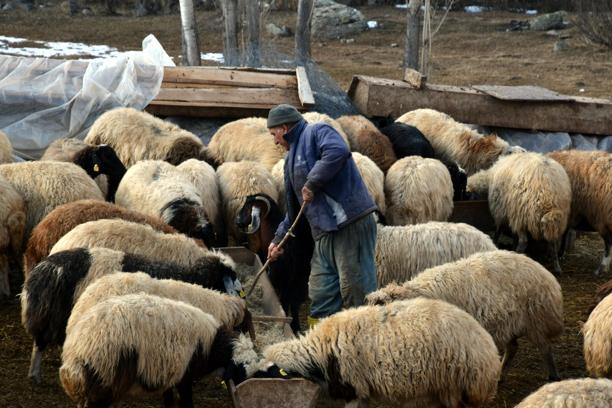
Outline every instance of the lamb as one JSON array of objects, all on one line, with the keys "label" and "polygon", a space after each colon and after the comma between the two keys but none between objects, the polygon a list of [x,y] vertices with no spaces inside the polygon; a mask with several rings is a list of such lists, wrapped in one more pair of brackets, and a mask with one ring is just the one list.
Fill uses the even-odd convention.
[{"label": "lamb", "polygon": [[607,408],[612,406],[612,380],[606,379],[599,379],[584,378],[580,379],[573,379],[552,383],[546,384],[530,395],[517,405],[516,408],[566,407],[579,408]]},{"label": "lamb", "polygon": [[558,274],[562,272],[559,264],[557,246],[567,226],[572,196],[570,181],[562,166],[552,159],[537,153],[519,153],[500,158],[494,165],[483,174],[477,175],[480,184],[487,184],[489,207],[497,228],[496,239],[500,236],[502,227],[508,225],[513,233],[518,235],[517,252],[525,252],[530,235],[534,240],[544,240],[548,242],[551,255],[554,262],[554,272]]},{"label": "lamb", "polygon": [[49,254],[52,248],[60,238],[78,225],[91,221],[116,218],[149,225],[155,230],[169,234],[178,233],[175,229],[157,218],[124,208],[114,204],[95,200],[79,200],[56,207],[34,228],[28,241],[23,260],[24,276],[27,276],[34,266]]},{"label": "lamb", "polygon": [[209,314],[182,302],[144,294],[135,294],[111,298],[90,308],[67,334],[62,354],[62,364],[59,375],[62,386],[72,400],[82,406],[110,406],[135,393],[163,392],[166,406],[172,405],[172,388],[177,387],[182,407],[192,406],[192,383],[217,369],[228,366],[232,359],[239,359],[245,352],[254,353],[252,342],[242,334],[238,338]]},{"label": "lamb", "polygon": [[214,229],[210,222],[211,218],[206,212],[198,191],[188,175],[167,162],[156,160],[143,160],[133,165],[126,173],[117,191],[116,198],[117,204],[132,210],[138,211],[151,216],[159,217],[165,222],[179,231],[193,238],[202,239],[207,246],[211,246],[214,242]]},{"label": "lamb", "polygon": [[386,208],[384,185],[385,179],[383,171],[369,158],[357,152],[353,152],[352,157],[359,172],[370,195],[378,207],[381,214],[385,214]]},{"label": "lamb", "polygon": [[262,164],[249,161],[243,161],[241,162],[228,162],[221,165],[217,170],[224,215],[225,224],[227,227],[229,236],[235,243],[239,243],[243,241],[244,235],[236,226],[235,221],[240,209],[243,205],[247,196],[257,194],[265,194],[278,204],[278,191],[274,180],[271,174]]},{"label": "lamb", "polygon": [[559,376],[555,366],[551,348],[551,341],[563,333],[563,302],[561,288],[554,276],[538,263],[523,255],[500,250],[477,253],[462,259],[425,270],[411,280],[398,285],[391,284],[368,295],[365,300],[370,304],[386,304],[394,301],[423,297],[442,300],[453,304],[471,314],[492,336],[498,349],[505,352],[503,364],[504,368],[508,367],[518,348],[517,339],[523,336],[540,349],[545,359],[549,375],[549,380],[558,380]]},{"label": "lamb", "polygon": [[587,321],[581,329],[584,339],[583,351],[587,370],[591,376],[598,377],[604,377],[612,373],[612,295],[608,295],[593,309]]},{"label": "lamb", "polygon": [[375,258],[377,269],[378,288],[393,282],[403,282],[411,279],[423,271],[429,268],[466,257],[478,252],[491,251],[497,249],[489,236],[470,225],[461,223],[431,222],[427,223],[405,226],[384,226],[378,225]]},{"label": "lamb", "polygon": [[65,328],[73,306],[84,290],[98,278],[117,271],[130,272],[142,271],[158,279],[173,279],[236,295],[240,293],[242,289],[237,277],[235,263],[225,255],[212,253],[202,257],[189,266],[155,260],[150,257],[131,254],[111,249],[94,247],[89,249],[85,248],[77,248],[53,254],[38,264],[26,278],[21,296],[21,319],[24,327],[34,340],[29,376],[38,383],[41,379],[41,367],[42,352],[50,345],[61,345],[65,337]]},{"label": "lamb", "polygon": [[346,406],[365,406],[368,400],[380,400],[384,403],[400,403],[417,400],[423,405],[428,402],[437,406],[456,407],[462,405],[482,407],[494,397],[501,368],[498,352],[490,335],[467,313],[443,301],[420,298],[381,306],[365,306],[340,312],[323,320],[302,337],[268,346],[263,352],[265,362],[273,363],[291,375],[298,375],[325,385],[331,397],[351,402]]},{"label": "lamb", "polygon": [[495,135],[484,136],[464,124],[457,122],[447,114],[430,109],[418,109],[407,113],[398,118],[397,122],[415,126],[421,131],[431,144],[436,154],[445,160],[455,162],[464,169],[469,176],[480,170],[488,168],[501,156],[513,153],[526,151],[518,146],[511,146],[506,142]]},{"label": "lamb", "polygon": [[22,244],[26,221],[26,210],[24,201],[22,197],[4,177],[0,176],[0,217],[0,296],[10,296],[10,287],[9,283],[10,263],[13,255],[20,252]]},{"label": "lamb", "polygon": [[348,137],[350,147],[352,151],[360,153],[369,158],[385,173],[389,168],[397,159],[391,143],[387,137],[383,134],[366,117],[359,115],[347,115],[336,119]]},{"label": "lamb", "polygon": [[197,136],[171,123],[157,118],[147,113],[130,108],[118,108],[106,112],[96,119],[84,140],[87,143],[96,145],[107,144],[113,148],[123,163],[128,168],[140,160],[163,160],[175,165],[191,158],[207,159],[206,149]]},{"label": "lamb", "polygon": [[433,159],[426,159],[416,156],[410,156],[399,160],[391,166],[387,173],[384,185],[387,207],[386,216],[387,222],[391,225],[403,225],[421,223],[429,221],[446,221],[453,211],[453,188],[449,172],[441,162]]},{"label": "lamb", "polygon": [[13,161],[12,146],[8,137],[4,132],[0,131],[0,164],[7,163],[12,163]]},{"label": "lamb", "polygon": [[548,156],[561,164],[567,173],[571,184],[572,196],[569,226],[575,227],[584,219],[604,239],[605,248],[601,263],[594,273],[595,276],[608,272],[612,257],[612,154],[606,152],[569,150],[549,153]]},{"label": "lamb", "polygon": [[308,124],[317,123],[324,123],[330,126],[336,130],[344,140],[348,147],[350,145],[349,140],[341,125],[335,120],[326,114],[317,112],[307,112],[302,115],[304,119]]}]

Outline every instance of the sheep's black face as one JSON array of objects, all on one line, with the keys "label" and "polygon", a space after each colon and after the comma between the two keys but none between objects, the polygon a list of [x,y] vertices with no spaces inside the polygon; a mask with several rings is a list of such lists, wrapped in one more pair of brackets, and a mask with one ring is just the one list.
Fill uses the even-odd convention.
[{"label": "sheep's black face", "polygon": [[215,235],[213,226],[208,220],[206,215],[204,209],[195,202],[189,199],[183,198],[169,202],[161,211],[162,217],[167,223],[178,231],[191,237],[202,240],[205,244],[209,248],[215,244]]},{"label": "sheep's black face", "polygon": [[239,364],[232,361],[224,371],[223,380],[227,383],[231,379],[236,386],[248,379],[255,378],[266,378],[287,379],[296,378],[296,376],[287,372],[273,363],[269,363],[268,367],[263,367],[251,373],[247,366],[244,364]]},{"label": "sheep's black face", "polygon": [[112,177],[122,178],[126,171],[125,167],[117,155],[113,148],[107,145],[100,145],[96,147],[94,154],[94,161],[96,158],[100,168],[100,173],[106,174]]}]

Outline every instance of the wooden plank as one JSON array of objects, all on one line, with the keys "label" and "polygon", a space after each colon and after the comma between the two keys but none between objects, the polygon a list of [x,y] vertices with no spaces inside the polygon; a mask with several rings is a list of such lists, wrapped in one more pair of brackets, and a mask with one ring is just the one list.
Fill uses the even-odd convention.
[{"label": "wooden plank", "polygon": [[545,88],[536,86],[509,86],[487,85],[474,85],[472,88],[485,93],[498,99],[517,101],[574,101],[573,97],[567,95],[563,95]]},{"label": "wooden plank", "polygon": [[237,87],[268,88],[273,87],[278,88],[297,89],[297,80],[295,75],[284,74],[280,74],[269,72],[261,72],[249,70],[227,69],[221,69],[213,67],[165,67],[163,82],[179,82],[201,84],[231,85]]},{"label": "wooden plank", "polygon": [[421,74],[420,72],[410,68],[405,68],[404,73],[403,80],[412,86],[417,89],[422,89],[426,84],[427,77]]},{"label": "wooden plank", "polygon": [[482,231],[486,232],[495,231],[495,222],[490,212],[487,200],[467,200],[465,201],[454,201],[453,211],[449,219],[449,222],[464,223],[471,225]]},{"label": "wooden plank", "polygon": [[315,104],[315,100],[311,89],[306,70],[303,66],[298,66],[296,69],[297,85],[299,98],[303,106],[311,106]]},{"label": "wooden plank", "polygon": [[300,104],[297,93],[293,90],[274,88],[222,88],[210,89],[206,88],[198,89],[191,88],[183,89],[161,88],[155,100],[163,100],[189,102],[239,103],[246,104],[268,104],[275,105],[285,103],[296,105]]},{"label": "wooden plank", "polygon": [[470,88],[429,84],[424,90],[417,90],[402,81],[363,76],[355,76],[349,89],[349,96],[359,111],[364,115],[369,117],[376,116],[385,117],[389,115],[399,118],[403,113],[420,108],[430,108],[444,112],[452,116],[457,121],[488,126],[601,135],[612,135],[612,100],[576,97],[574,101],[509,101],[498,99]]},{"label": "wooden plank", "polygon": [[[230,104],[198,104],[181,102],[161,101],[153,101],[144,109],[148,112],[157,116],[181,116],[207,118],[227,118],[262,117],[266,117],[269,111],[274,105],[252,105]],[[296,106],[297,110],[304,111],[305,109],[300,106]]]}]

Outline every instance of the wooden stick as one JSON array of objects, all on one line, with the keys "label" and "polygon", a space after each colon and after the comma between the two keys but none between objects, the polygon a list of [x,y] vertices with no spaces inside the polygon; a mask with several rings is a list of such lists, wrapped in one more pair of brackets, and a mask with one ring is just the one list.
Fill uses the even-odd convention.
[{"label": "wooden stick", "polygon": [[257,315],[252,315],[253,321],[268,322],[290,323],[292,322],[292,318],[284,316],[277,316]]},{"label": "wooden stick", "polygon": [[[305,208],[308,203],[304,202],[303,203],[294,221],[289,229],[279,244],[277,249],[281,249],[286,242],[290,236],[293,236],[293,231],[301,217]],[[271,261],[269,257],[265,263],[256,275],[252,285],[248,291],[246,297],[250,296],[256,286],[259,279],[262,274],[267,268]]]}]

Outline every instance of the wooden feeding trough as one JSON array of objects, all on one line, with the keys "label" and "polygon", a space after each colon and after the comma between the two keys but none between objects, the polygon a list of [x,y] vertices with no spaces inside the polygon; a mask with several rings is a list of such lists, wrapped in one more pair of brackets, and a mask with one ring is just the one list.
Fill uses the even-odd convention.
[{"label": "wooden feeding trough", "polygon": [[453,211],[448,221],[465,223],[473,226],[484,232],[495,231],[495,223],[490,211],[487,200],[465,200],[463,201],[454,201]]},{"label": "wooden feeding trough", "polygon": [[[293,408],[298,407],[311,408],[315,406],[319,390],[319,386],[305,379],[250,379],[236,386],[230,380],[229,390],[235,408],[251,408],[255,407],[262,408]],[[282,320],[286,316],[265,272],[259,280],[263,293],[263,316],[253,316],[253,321],[276,321],[283,325],[283,332],[286,338],[290,339],[294,337],[293,333],[289,325],[290,319]],[[228,255],[236,262],[252,266],[256,273],[262,265],[256,254],[243,247],[227,247],[219,249]]]},{"label": "wooden feeding trough", "polygon": [[160,91],[154,100],[145,109],[154,115],[163,116],[176,115],[198,117],[220,117],[233,118],[266,115],[271,108],[282,103],[290,104],[301,110],[308,110],[315,102],[305,69],[301,66],[294,69],[235,68],[217,67],[165,67]]}]

